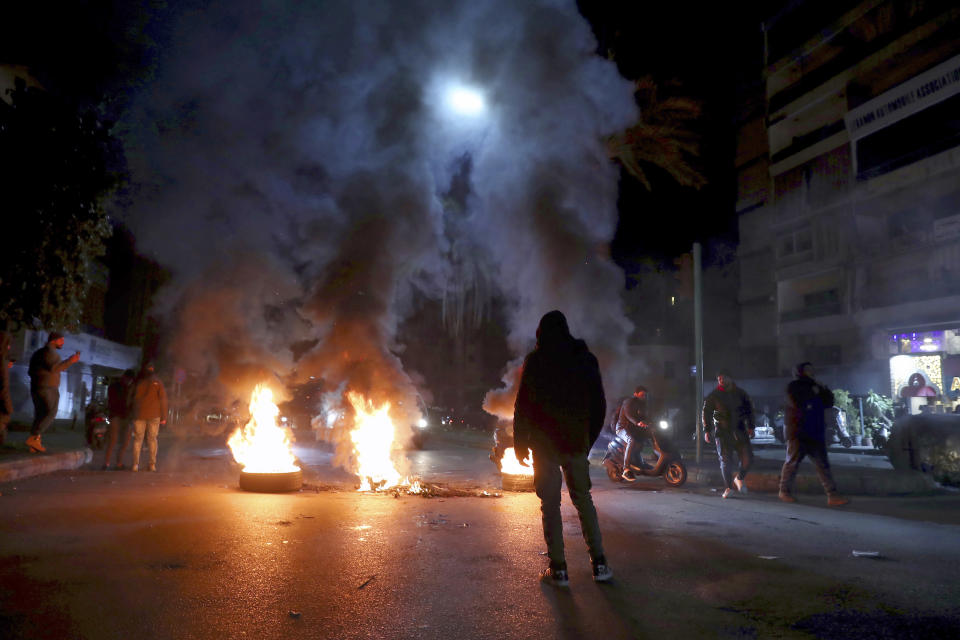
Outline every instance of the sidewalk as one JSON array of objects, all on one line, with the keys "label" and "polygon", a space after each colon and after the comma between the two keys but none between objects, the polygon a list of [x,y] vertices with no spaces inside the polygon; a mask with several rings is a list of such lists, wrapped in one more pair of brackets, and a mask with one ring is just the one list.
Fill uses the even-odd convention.
[{"label": "sidewalk", "polygon": [[70,422],[55,423],[43,436],[42,441],[48,452],[36,454],[30,452],[24,443],[29,434],[28,431],[8,431],[5,446],[0,448],[0,483],[7,482],[61,470],[75,469],[91,461],[93,453],[85,441],[85,435],[82,429],[70,430]]}]

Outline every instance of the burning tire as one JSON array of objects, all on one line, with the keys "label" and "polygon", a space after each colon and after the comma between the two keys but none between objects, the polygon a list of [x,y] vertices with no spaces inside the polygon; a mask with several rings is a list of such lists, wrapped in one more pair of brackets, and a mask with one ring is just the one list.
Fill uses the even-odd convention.
[{"label": "burning tire", "polygon": [[503,473],[501,476],[501,486],[504,491],[529,492],[534,490],[533,475],[527,475]]},{"label": "burning tire", "polygon": [[687,471],[682,461],[674,460],[669,463],[667,468],[664,473],[664,478],[668,485],[678,487],[684,484],[687,478]]},{"label": "burning tire", "polygon": [[241,471],[239,483],[240,488],[246,491],[272,493],[298,491],[302,486],[302,471],[298,469],[292,472],[272,473],[250,473]]}]

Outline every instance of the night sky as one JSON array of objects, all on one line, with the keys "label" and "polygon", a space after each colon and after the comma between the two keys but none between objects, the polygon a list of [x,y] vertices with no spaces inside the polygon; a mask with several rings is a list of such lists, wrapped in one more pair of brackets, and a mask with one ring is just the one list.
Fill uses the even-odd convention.
[{"label": "night sky", "polygon": [[[529,348],[536,321],[547,308],[565,308],[574,328],[597,352],[612,387],[620,387],[626,365],[622,349],[632,327],[618,304],[588,305],[587,300],[616,301],[625,279],[604,248],[612,237],[612,259],[628,271],[645,254],[667,261],[698,240],[734,244],[733,111],[738,86],[759,68],[761,3],[742,3],[736,14],[710,3],[422,2],[136,2],[17,6],[0,49],[0,61],[28,66],[45,88],[83,106],[98,108],[123,140],[132,181],[113,215],[129,225],[141,250],[172,270],[173,284],[156,307],[177,330],[171,349],[179,361],[202,371],[206,363],[255,376],[293,366],[279,344],[320,335],[320,344],[296,364],[302,373],[340,379],[387,396],[409,393],[414,385],[391,350],[398,326],[416,295],[481,303],[488,291],[504,297],[510,352],[519,357]],[[680,188],[652,168],[653,194],[609,164],[601,140],[637,121],[630,79],[649,74],[672,91],[703,101],[701,169],[710,184],[699,192]],[[494,109],[489,121],[453,118],[440,107],[451,82],[483,86]],[[218,346],[223,334],[234,336],[230,351]],[[590,51],[612,50],[616,65]],[[353,355],[331,371],[335,354]]]}]

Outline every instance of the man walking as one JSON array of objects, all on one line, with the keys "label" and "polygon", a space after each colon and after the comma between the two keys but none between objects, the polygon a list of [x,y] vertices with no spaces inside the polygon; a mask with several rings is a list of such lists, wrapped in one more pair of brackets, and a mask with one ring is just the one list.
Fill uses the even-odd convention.
[{"label": "man walking", "polygon": [[103,471],[109,469],[112,454],[118,440],[121,444],[117,450],[116,461],[116,469],[124,469],[122,458],[130,442],[129,408],[131,387],[134,377],[133,370],[127,369],[121,376],[110,384],[107,391],[107,399],[109,419],[109,427],[103,467]]},{"label": "man walking", "polygon": [[834,394],[824,385],[814,379],[814,370],[811,363],[804,362],[797,365],[795,372],[796,379],[789,383],[786,391],[787,401],[785,416],[786,460],[781,471],[779,497],[784,502],[796,502],[793,492],[794,480],[800,463],[805,456],[809,456],[814,463],[820,480],[827,495],[829,506],[839,506],[849,503],[848,499],[839,494],[830,469],[825,440],[825,410],[834,404]]},{"label": "man walking", "polygon": [[30,434],[25,443],[31,452],[35,453],[47,451],[42,444],[42,435],[55,418],[59,403],[60,373],[79,361],[80,351],[62,361],[56,351],[64,347],[64,336],[58,332],[50,332],[45,346],[35,351],[31,358],[28,371],[31,382],[31,395],[35,410],[35,414]]},{"label": "man walking", "polygon": [[541,579],[556,586],[567,586],[569,581],[564,551],[561,512],[561,480],[565,479],[571,500],[577,510],[593,568],[593,579],[598,582],[610,581],[613,574],[605,560],[597,516],[590,492],[591,485],[587,455],[603,427],[606,405],[597,361],[584,342],[571,336],[566,319],[560,311],[553,310],[542,317],[538,328],[536,348],[526,356],[520,380],[514,415],[514,434],[516,455],[519,460],[526,458],[528,449],[533,451],[534,481],[536,492],[541,501],[542,525],[549,558],[549,568],[541,573]]},{"label": "man walking", "polygon": [[[717,386],[705,399],[702,411],[702,421],[705,441],[710,444],[712,439],[715,443],[725,488],[722,497],[729,498],[734,489],[742,493],[748,492],[744,480],[753,461],[753,453],[750,439],[755,435],[755,427],[753,407],[750,397],[743,389],[739,388],[728,371],[722,370],[717,375]],[[732,473],[732,459],[735,452],[739,461],[739,467],[736,473]]]},{"label": "man walking", "polygon": [[131,471],[138,471],[141,450],[145,435],[147,440],[149,459],[148,471],[156,471],[159,426],[166,423],[168,408],[167,395],[163,384],[156,375],[153,364],[148,363],[143,366],[141,375],[134,388],[132,398],[132,414],[134,431],[133,438],[133,457]]}]

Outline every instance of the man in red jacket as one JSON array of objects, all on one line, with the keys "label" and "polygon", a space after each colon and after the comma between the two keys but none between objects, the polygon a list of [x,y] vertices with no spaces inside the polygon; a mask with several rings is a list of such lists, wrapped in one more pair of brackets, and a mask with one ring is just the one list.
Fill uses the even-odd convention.
[{"label": "man in red jacket", "polygon": [[157,439],[160,425],[165,424],[168,411],[167,395],[163,384],[156,375],[153,364],[148,363],[143,366],[141,375],[133,389],[132,398],[132,416],[134,430],[132,471],[138,471],[141,448],[146,434],[149,456],[148,471],[156,471],[158,443]]},{"label": "man in red jacket", "polygon": [[113,451],[119,438],[120,445],[117,451],[115,468],[119,470],[124,468],[122,458],[130,442],[131,431],[129,421],[131,388],[134,378],[134,373],[133,369],[128,369],[108,386],[108,411],[110,420],[103,467],[103,471],[109,469]]}]

